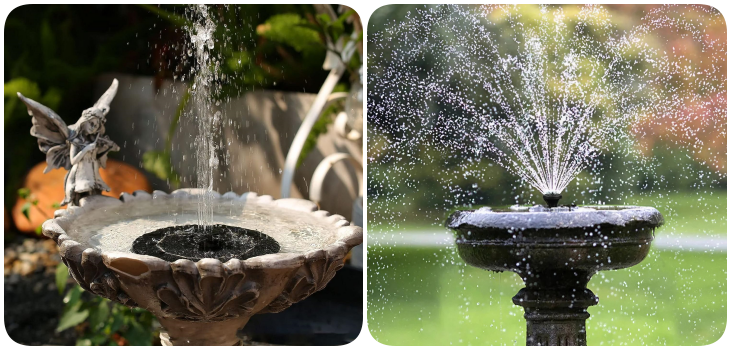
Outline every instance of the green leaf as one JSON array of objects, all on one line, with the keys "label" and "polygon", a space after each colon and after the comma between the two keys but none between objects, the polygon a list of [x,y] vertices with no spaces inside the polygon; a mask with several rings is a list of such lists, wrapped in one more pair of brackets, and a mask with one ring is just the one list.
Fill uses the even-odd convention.
[{"label": "green leaf", "polygon": [[41,34],[40,32],[41,40],[41,49],[44,56],[48,58],[56,57],[56,40],[54,32],[49,23],[48,20],[43,20],[41,23]]},{"label": "green leaf", "polygon": [[64,330],[77,325],[81,323],[86,320],[89,314],[88,310],[76,311],[78,310],[70,310],[63,313],[55,332],[60,332]]},{"label": "green leaf", "polygon": [[26,219],[30,221],[30,216],[29,218],[30,213],[29,212],[31,207],[31,203],[29,202],[25,202],[21,208],[21,212],[26,218]]},{"label": "green leaf", "polygon": [[106,335],[102,334],[93,334],[89,340],[90,340],[92,345],[96,346],[100,345],[104,345],[109,339]]},{"label": "green leaf", "polygon": [[64,293],[69,275],[67,266],[63,264],[60,264],[56,266],[55,281],[59,294],[61,295]]},{"label": "green leaf", "polygon": [[36,83],[28,79],[23,77],[19,77],[9,81],[4,84],[4,96],[13,99],[17,99],[17,93],[19,92],[26,97],[33,99],[39,99],[41,95],[40,89]]},{"label": "green leaf", "polygon": [[62,91],[56,88],[52,87],[44,94],[40,101],[46,106],[54,110],[59,108],[62,98]]},{"label": "green leaf", "polygon": [[4,118],[6,125],[13,119],[15,109],[18,104],[18,99],[10,98],[9,99],[5,101]]},{"label": "green leaf", "polygon": [[354,14],[356,14],[355,10],[352,10],[352,9],[345,12],[338,17],[337,22],[343,23],[344,24],[347,19]]},{"label": "green leaf", "polygon": [[[190,99],[191,94],[190,92],[190,88],[188,88],[182,98],[179,104],[172,122],[170,124],[166,138],[165,151],[169,153],[172,152],[172,140],[173,138],[182,114]],[[177,176],[176,179],[177,182]]]},{"label": "green leaf", "polygon": [[37,200],[34,200],[30,203],[34,206],[38,206],[37,205],[39,201],[36,199]]},{"label": "green leaf", "polygon": [[151,329],[147,329],[141,325],[136,321],[132,319],[130,322],[130,326],[128,331],[123,336],[129,341],[129,345],[134,346],[147,346],[151,345],[152,331]]},{"label": "green leaf", "polygon": [[248,66],[253,60],[253,56],[251,53],[244,51],[240,52],[233,52],[230,57],[226,61],[227,65],[230,69],[234,71],[238,71],[242,70],[245,66],[248,70]]},{"label": "green leaf", "polygon": [[112,308],[112,322],[110,327],[109,328],[109,333],[112,334],[117,332],[124,324],[124,315],[119,309],[117,304],[115,304]]},{"label": "green leaf", "polygon": [[79,285],[75,285],[74,287],[69,290],[63,300],[64,303],[66,304],[65,309],[69,310],[78,309],[81,305],[81,296],[83,289]]},{"label": "green leaf", "polygon": [[343,108],[343,105],[341,101],[330,104],[326,109],[322,111],[320,116],[313,126],[303,146],[298,159],[296,167],[299,167],[305,160],[311,151],[316,147],[319,136],[328,132],[328,126],[334,122],[333,114],[335,114]]},{"label": "green leaf", "polygon": [[92,344],[92,343],[91,339],[85,338],[81,338],[76,340],[76,346],[91,346]]},{"label": "green leaf", "polygon": [[314,31],[319,33],[323,29],[319,26],[308,22],[304,22],[304,23],[297,24],[298,27],[306,28]]},{"label": "green leaf", "polygon": [[54,209],[59,209],[61,208],[60,203],[56,202],[55,202],[51,204],[51,207]]},{"label": "green leaf", "polygon": [[90,309],[89,320],[89,324],[92,330],[95,330],[103,327],[106,323],[109,317],[110,312],[108,302],[104,299],[100,298],[99,303],[95,306]]},{"label": "green leaf", "polygon": [[31,191],[27,188],[20,188],[18,191],[18,196],[23,199],[27,199],[30,195]]},{"label": "green leaf", "polygon": [[257,26],[257,33],[273,41],[279,42],[290,46],[299,52],[310,51],[315,49],[319,50],[322,46],[322,42],[318,31],[305,27],[308,22],[298,14],[292,13],[288,13],[271,16],[264,24]]},{"label": "green leaf", "polygon": [[340,37],[345,31],[345,22],[351,15],[356,12],[353,10],[349,10],[341,15],[338,19],[332,22],[329,27],[331,33],[331,37],[333,41],[337,41]]},{"label": "green leaf", "polygon": [[316,15],[316,19],[318,23],[322,25],[324,27],[326,27],[330,25],[332,21],[330,16],[326,13],[321,13]]},{"label": "green leaf", "polygon": [[[15,106],[19,100],[16,94],[19,92],[28,98],[38,101],[52,109],[57,109],[60,104],[62,97],[61,90],[54,88],[49,89],[42,97],[40,89],[36,83],[24,77],[20,77],[11,80],[4,84],[4,95],[6,98],[5,116],[6,122],[14,116]],[[24,110],[23,116],[28,117]]]},{"label": "green leaf", "polygon": [[153,151],[148,151],[143,154],[143,168],[154,175],[163,180],[168,180],[176,186],[179,182],[179,177],[172,167],[170,156],[167,152]]},{"label": "green leaf", "polygon": [[35,228],[35,233],[40,236],[41,234],[42,236],[42,226],[40,225]]}]

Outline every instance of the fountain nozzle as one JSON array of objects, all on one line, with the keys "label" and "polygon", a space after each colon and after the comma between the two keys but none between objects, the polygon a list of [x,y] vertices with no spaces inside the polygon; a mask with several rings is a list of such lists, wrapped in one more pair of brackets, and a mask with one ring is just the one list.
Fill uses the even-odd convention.
[{"label": "fountain nozzle", "polygon": [[549,208],[553,208],[558,206],[558,203],[562,196],[560,193],[550,192],[543,194],[543,198]]}]

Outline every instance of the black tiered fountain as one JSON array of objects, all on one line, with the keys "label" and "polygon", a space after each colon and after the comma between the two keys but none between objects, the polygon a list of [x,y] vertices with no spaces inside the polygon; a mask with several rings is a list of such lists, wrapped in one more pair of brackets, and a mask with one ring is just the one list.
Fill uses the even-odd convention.
[{"label": "black tiered fountain", "polygon": [[513,298],[513,303],[524,308],[527,325],[526,345],[587,345],[585,322],[589,315],[586,308],[598,304],[598,297],[586,287],[590,279],[597,271],[627,268],[640,263],[648,253],[656,228],[663,224],[663,217],[656,209],[648,207],[626,206],[558,206],[561,195],[550,194],[546,200],[548,206],[520,207],[516,205],[504,211],[485,207],[475,210],[456,211],[449,218],[445,226],[456,231],[456,243],[460,255],[468,265],[492,271],[511,271],[517,273],[526,284]]}]

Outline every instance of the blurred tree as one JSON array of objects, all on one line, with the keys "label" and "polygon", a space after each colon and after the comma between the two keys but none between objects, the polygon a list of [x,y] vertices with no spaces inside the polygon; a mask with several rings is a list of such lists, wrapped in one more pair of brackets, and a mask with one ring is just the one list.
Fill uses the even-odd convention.
[{"label": "blurred tree", "polygon": [[[599,44],[617,33],[601,26],[603,20],[610,19],[617,30],[629,30],[649,22],[660,27],[648,31],[642,38],[650,48],[674,53],[669,64],[686,64],[690,61],[701,63],[700,69],[708,73],[709,86],[688,83],[692,69],[681,70],[673,81],[678,89],[664,92],[677,94],[679,99],[688,99],[692,96],[705,96],[703,101],[687,101],[687,123],[682,126],[668,116],[647,116],[641,124],[632,126],[643,154],[654,159],[645,164],[629,155],[617,144],[611,145],[598,160],[598,183],[584,172],[564,192],[565,201],[574,203],[620,200],[633,192],[655,188],[678,190],[697,188],[699,184],[694,179],[705,176],[705,186],[725,188],[726,123],[725,94],[714,93],[721,88],[725,91],[726,77],[725,68],[726,32],[725,23],[715,10],[706,6],[669,8],[656,5],[607,5],[608,18],[602,17],[582,25],[584,35],[594,51],[601,52]],[[485,157],[476,157],[461,150],[442,153],[434,151],[429,147],[411,148],[407,154],[388,146],[396,140],[409,140],[416,133],[440,128],[439,124],[466,117],[459,109],[432,101],[419,101],[430,114],[421,116],[422,123],[413,130],[403,130],[400,120],[372,117],[372,107],[382,105],[381,96],[369,93],[369,155],[368,193],[370,200],[369,205],[397,207],[412,213],[449,206],[451,202],[496,205],[541,201],[536,194],[526,192],[518,179]],[[415,42],[401,42],[405,37],[397,37],[388,29],[405,23],[405,18],[418,17],[417,9],[436,17],[446,9],[438,6],[391,5],[378,9],[369,21],[369,34],[379,40],[392,42],[394,53],[405,48],[419,49],[417,33],[406,37]],[[542,14],[539,5],[520,5],[520,16],[510,16],[499,7],[487,14],[486,31],[501,39],[500,53],[518,55],[518,48],[509,21],[517,21],[526,29],[537,25]],[[449,70],[449,63],[426,52],[409,65],[412,75],[423,78],[429,71]],[[452,74],[449,87],[478,101],[485,101],[488,91],[472,82],[472,77]],[[369,75],[394,74],[381,70],[381,61],[392,57],[374,44],[369,49]],[[576,29],[580,19],[578,5],[561,5],[568,31]],[[452,33],[435,27],[426,29],[433,40],[461,43],[468,39],[455,37]],[[616,102],[606,99],[597,107],[595,119],[617,108]],[[628,50],[622,58],[623,62],[633,62],[647,53]],[[414,95],[405,87],[399,103],[414,104]],[[649,65],[626,64],[636,75],[647,69],[658,69]],[[598,82],[581,81],[585,89],[592,89]],[[568,43],[554,42],[552,46],[570,48]],[[693,149],[688,158],[680,154],[686,149]],[[459,88],[470,86],[469,92]],[[464,46],[482,44],[470,42]],[[684,30],[673,30],[673,25]],[[549,10],[560,6],[549,6]]]}]

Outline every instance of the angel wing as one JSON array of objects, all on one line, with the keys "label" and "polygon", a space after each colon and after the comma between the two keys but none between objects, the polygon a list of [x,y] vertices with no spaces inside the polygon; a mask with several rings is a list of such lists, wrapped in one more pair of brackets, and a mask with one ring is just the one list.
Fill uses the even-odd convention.
[{"label": "angel wing", "polygon": [[47,165],[43,172],[46,173],[53,169],[62,167],[68,170],[71,168],[69,145],[67,141],[71,132],[68,127],[60,117],[51,109],[31,99],[27,98],[18,91],[18,96],[25,104],[32,119],[33,126],[31,128],[30,134],[38,139],[39,148],[43,152],[47,154]]}]

